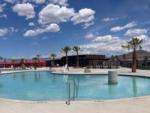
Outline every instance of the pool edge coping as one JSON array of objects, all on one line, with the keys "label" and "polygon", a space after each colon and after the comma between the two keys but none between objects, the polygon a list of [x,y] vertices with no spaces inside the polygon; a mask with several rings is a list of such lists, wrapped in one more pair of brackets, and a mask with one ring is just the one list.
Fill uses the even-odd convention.
[{"label": "pool edge coping", "polygon": [[[106,100],[81,100],[69,101],[72,103],[81,102],[79,103],[90,102],[97,102],[95,103],[100,102],[112,102],[127,101],[132,101],[141,99],[145,99],[150,98],[150,95],[146,95],[146,96],[133,97],[116,99],[112,99],[108,100],[110,99]],[[64,103],[65,104],[67,100],[65,101],[61,100],[63,101],[59,100],[54,100],[40,101],[34,101],[24,100],[10,99],[0,98],[0,101],[8,102],[23,103],[35,104],[48,103]]]},{"label": "pool edge coping", "polygon": [[[16,71],[12,72],[0,73],[0,75],[5,74],[21,73],[22,72],[38,72],[45,71],[49,72],[53,74],[62,75],[62,74],[65,75],[63,74],[70,75],[79,75],[77,74],[86,75],[106,75],[109,73],[67,73],[53,72],[49,70],[45,69],[46,70],[26,70]],[[116,99],[100,100],[80,100],[70,101],[73,102],[112,102],[121,101],[130,100],[134,100],[141,99],[150,98],[150,95],[143,95],[145,96],[132,97],[122,98]],[[54,100],[40,101],[24,100],[11,99],[1,98],[0,97],[0,101],[12,102],[21,103],[30,103],[34,104],[39,103],[64,103],[68,100],[64,101],[66,100]],[[137,77],[150,78],[150,76],[141,75],[137,73],[119,73],[119,76],[132,76]]]}]

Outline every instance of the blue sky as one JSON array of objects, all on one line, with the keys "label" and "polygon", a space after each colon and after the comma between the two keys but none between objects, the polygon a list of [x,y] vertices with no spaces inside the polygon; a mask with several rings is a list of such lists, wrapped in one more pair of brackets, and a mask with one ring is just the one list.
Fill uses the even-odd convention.
[{"label": "blue sky", "polygon": [[150,21],[150,0],[1,0],[0,3],[0,55],[7,58],[11,57],[16,58],[20,57],[31,58],[37,54],[41,54],[45,57],[52,53],[58,54],[59,57],[63,54],[60,51],[60,49],[65,46],[72,46],[77,45],[81,47],[81,54],[106,54],[104,55],[120,54],[128,52],[121,48],[121,45],[128,41],[132,37],[136,36],[144,40],[143,49],[148,50],[150,47],[150,35],[149,31]]}]

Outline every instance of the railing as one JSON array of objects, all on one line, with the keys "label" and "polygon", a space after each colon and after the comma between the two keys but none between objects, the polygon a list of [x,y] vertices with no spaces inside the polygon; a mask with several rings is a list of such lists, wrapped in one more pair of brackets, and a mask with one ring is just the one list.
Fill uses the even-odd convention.
[{"label": "railing", "polygon": [[[67,79],[67,93],[68,91],[67,95],[68,94],[67,98],[68,97],[66,102],[67,106],[68,104],[69,106],[71,101],[76,99],[77,98],[78,98],[79,84],[79,80],[74,78],[75,77],[68,76]],[[66,75],[65,74],[65,76],[66,76]]]}]

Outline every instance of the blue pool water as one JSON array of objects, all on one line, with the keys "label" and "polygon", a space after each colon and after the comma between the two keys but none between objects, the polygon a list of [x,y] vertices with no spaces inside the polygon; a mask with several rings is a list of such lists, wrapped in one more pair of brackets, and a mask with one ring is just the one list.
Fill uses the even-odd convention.
[{"label": "blue pool water", "polygon": [[56,75],[52,74],[49,72],[23,72],[21,73],[9,74],[5,74],[0,76],[0,98],[14,99],[21,100],[34,100],[38,101],[43,100],[68,100],[68,98],[70,98],[76,100],[98,100],[122,98],[134,97],[139,96],[150,95],[150,79],[148,78],[137,77],[123,76],[119,76],[118,79],[118,84],[116,85],[108,85],[107,82],[107,76],[105,75],[68,75],[70,76],[64,75]]}]

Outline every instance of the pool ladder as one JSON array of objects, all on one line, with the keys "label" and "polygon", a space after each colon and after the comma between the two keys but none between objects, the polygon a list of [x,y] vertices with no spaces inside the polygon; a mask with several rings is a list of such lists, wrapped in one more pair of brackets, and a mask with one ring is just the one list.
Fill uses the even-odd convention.
[{"label": "pool ladder", "polygon": [[[67,105],[70,105],[71,100],[76,100],[74,99],[78,97],[79,84],[80,83],[74,80],[72,80],[68,82],[68,100],[66,102]],[[76,84],[76,82],[77,82],[77,83]],[[72,86],[72,87],[71,88],[71,86]],[[73,89],[73,90],[72,91],[72,89]],[[72,95],[71,96],[71,94],[72,94]]]}]

